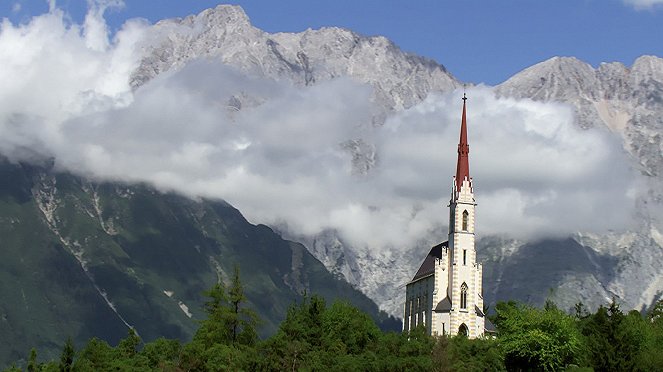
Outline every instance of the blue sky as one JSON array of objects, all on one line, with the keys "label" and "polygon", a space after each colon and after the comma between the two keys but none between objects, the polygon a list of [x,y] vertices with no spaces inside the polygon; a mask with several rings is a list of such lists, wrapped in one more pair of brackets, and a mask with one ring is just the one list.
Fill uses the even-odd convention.
[{"label": "blue sky", "polygon": [[[227,2],[242,6],[255,26],[270,32],[296,32],[326,26],[338,26],[348,28],[365,35],[383,35],[392,40],[404,50],[431,58],[446,66],[449,71],[461,80],[477,83],[497,84],[524,68],[554,56],[574,56],[595,66],[602,62],[619,61],[629,65],[639,56],[645,54],[663,56],[663,0],[567,0],[545,1],[518,0],[500,1],[451,1],[341,0],[327,1],[293,0],[269,1],[246,0]],[[141,17],[153,22],[163,18],[187,16],[222,2],[216,0],[125,0],[123,8],[109,11],[106,18],[112,28],[116,29],[128,18]],[[0,0],[0,16],[7,17],[15,23],[28,21],[32,16],[48,11],[48,2],[44,0]],[[86,0],[56,0],[56,5],[68,12],[75,21],[82,19],[86,8]]]}]

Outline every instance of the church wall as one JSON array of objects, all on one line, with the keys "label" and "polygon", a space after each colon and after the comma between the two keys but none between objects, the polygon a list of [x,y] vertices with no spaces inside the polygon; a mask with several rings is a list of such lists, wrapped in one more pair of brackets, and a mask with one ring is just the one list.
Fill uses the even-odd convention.
[{"label": "church wall", "polygon": [[408,331],[420,324],[425,324],[429,334],[432,327],[432,318],[433,298],[434,284],[435,286],[434,275],[430,275],[413,282],[406,285],[406,300],[404,308],[403,331]]},{"label": "church wall", "polygon": [[[463,323],[468,327],[469,337],[476,337],[482,335],[484,322],[482,317],[477,316],[475,306],[482,309],[483,301],[480,297],[482,276],[480,271],[482,266],[476,264],[475,238],[474,234],[475,218],[475,204],[471,186],[469,181],[465,180],[459,192],[455,194],[450,204],[452,219],[449,239],[453,257],[452,262],[452,273],[450,282],[453,306],[450,315],[450,332],[455,335]],[[461,308],[461,287],[464,283],[467,287],[466,307]],[[468,212],[465,225],[463,216],[464,212]]]},{"label": "church wall", "polygon": [[434,336],[450,335],[450,313],[433,313],[434,325],[433,330],[431,334]]},{"label": "church wall", "polygon": [[[436,307],[438,303],[446,298],[449,294],[448,289],[449,279],[448,275],[449,269],[449,250],[446,248],[442,248],[441,259],[436,260],[435,273],[434,275],[435,287],[433,295],[432,311]],[[432,323],[431,334],[436,335],[443,335],[443,329],[448,333],[449,325],[448,314],[435,313],[434,311],[432,313]],[[446,321],[442,319],[446,315]]]}]

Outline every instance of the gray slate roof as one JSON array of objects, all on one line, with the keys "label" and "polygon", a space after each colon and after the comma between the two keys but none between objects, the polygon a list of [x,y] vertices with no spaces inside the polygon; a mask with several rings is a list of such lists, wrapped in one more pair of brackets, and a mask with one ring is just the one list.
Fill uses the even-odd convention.
[{"label": "gray slate roof", "polygon": [[438,303],[434,311],[437,312],[444,312],[442,313],[450,312],[452,305],[450,300],[448,296],[446,296],[443,300]]},{"label": "gray slate roof", "polygon": [[431,248],[430,252],[428,254],[421,265],[419,269],[411,281],[415,281],[421,278],[429,275],[434,272],[436,258],[441,258],[442,252],[442,247],[448,247],[448,240]]}]

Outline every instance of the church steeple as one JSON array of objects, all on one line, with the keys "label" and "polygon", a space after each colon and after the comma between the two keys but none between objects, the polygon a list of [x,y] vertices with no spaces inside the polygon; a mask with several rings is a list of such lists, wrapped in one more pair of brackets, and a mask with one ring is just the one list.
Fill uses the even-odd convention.
[{"label": "church steeple", "polygon": [[464,93],[462,100],[463,100],[463,104],[461,126],[460,138],[458,146],[458,153],[457,168],[455,180],[455,184],[456,192],[460,192],[462,184],[465,179],[470,180],[469,171],[469,145],[467,139],[466,107],[466,102],[467,98]]},{"label": "church steeple", "polygon": [[424,325],[429,335],[450,335],[463,334],[470,338],[481,337],[486,331],[486,322],[483,310],[482,277],[482,265],[477,260],[475,245],[475,218],[476,204],[469,171],[469,148],[467,131],[466,108],[467,97],[463,93],[463,105],[456,174],[452,186],[452,193],[449,205],[449,227],[448,240],[433,247],[428,254],[412,280],[406,286],[406,301],[404,305],[403,331],[408,332],[420,325]]}]

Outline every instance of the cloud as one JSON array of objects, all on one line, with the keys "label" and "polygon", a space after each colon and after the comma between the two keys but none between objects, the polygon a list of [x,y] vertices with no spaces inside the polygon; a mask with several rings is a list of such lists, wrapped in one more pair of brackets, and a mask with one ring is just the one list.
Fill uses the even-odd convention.
[{"label": "cloud", "polygon": [[[582,130],[573,124],[573,116],[570,108],[560,104],[544,104],[528,100],[496,99],[491,89],[479,88],[469,91],[468,120],[470,143],[470,172],[474,180],[474,188],[479,205],[477,210],[478,232],[482,234],[500,234],[521,237],[567,234],[573,231],[619,229],[627,225],[633,203],[632,197],[634,175],[617,139],[600,129]],[[459,127],[459,105],[458,93],[442,96],[431,96],[421,104],[392,118],[387,122],[381,143],[384,173],[382,182],[390,182],[395,195],[414,200],[423,205],[433,205],[439,212],[449,197],[455,161]],[[446,222],[438,216],[437,221]]]},{"label": "cloud", "polygon": [[[128,85],[130,73],[136,68],[140,49],[150,30],[147,24],[131,20],[108,41],[102,16],[94,6],[89,16],[97,19],[81,26],[68,24],[59,9],[33,19],[29,24],[16,26],[4,21],[0,35],[0,153],[14,160],[29,160],[39,156],[55,156],[57,166],[95,179],[145,182],[194,197],[223,198],[241,210],[253,223],[287,224],[291,230],[308,235],[332,228],[354,246],[374,248],[409,246],[447,224],[447,207],[454,170],[461,108],[460,92],[431,96],[415,107],[391,115],[382,127],[371,126],[371,88],[350,79],[337,79],[306,88],[247,75],[212,61],[198,61],[163,74],[133,92]],[[574,126],[572,112],[567,106],[496,98],[490,88],[469,89],[468,113],[471,168],[478,204],[478,233],[527,237],[623,227],[630,220],[632,175],[618,140],[597,129],[583,131]],[[359,139],[376,152],[376,162],[367,174],[353,173],[353,153],[347,141]]]},{"label": "cloud", "polygon": [[651,9],[658,6],[663,5],[663,0],[623,0],[625,4],[633,7],[637,10]]}]

